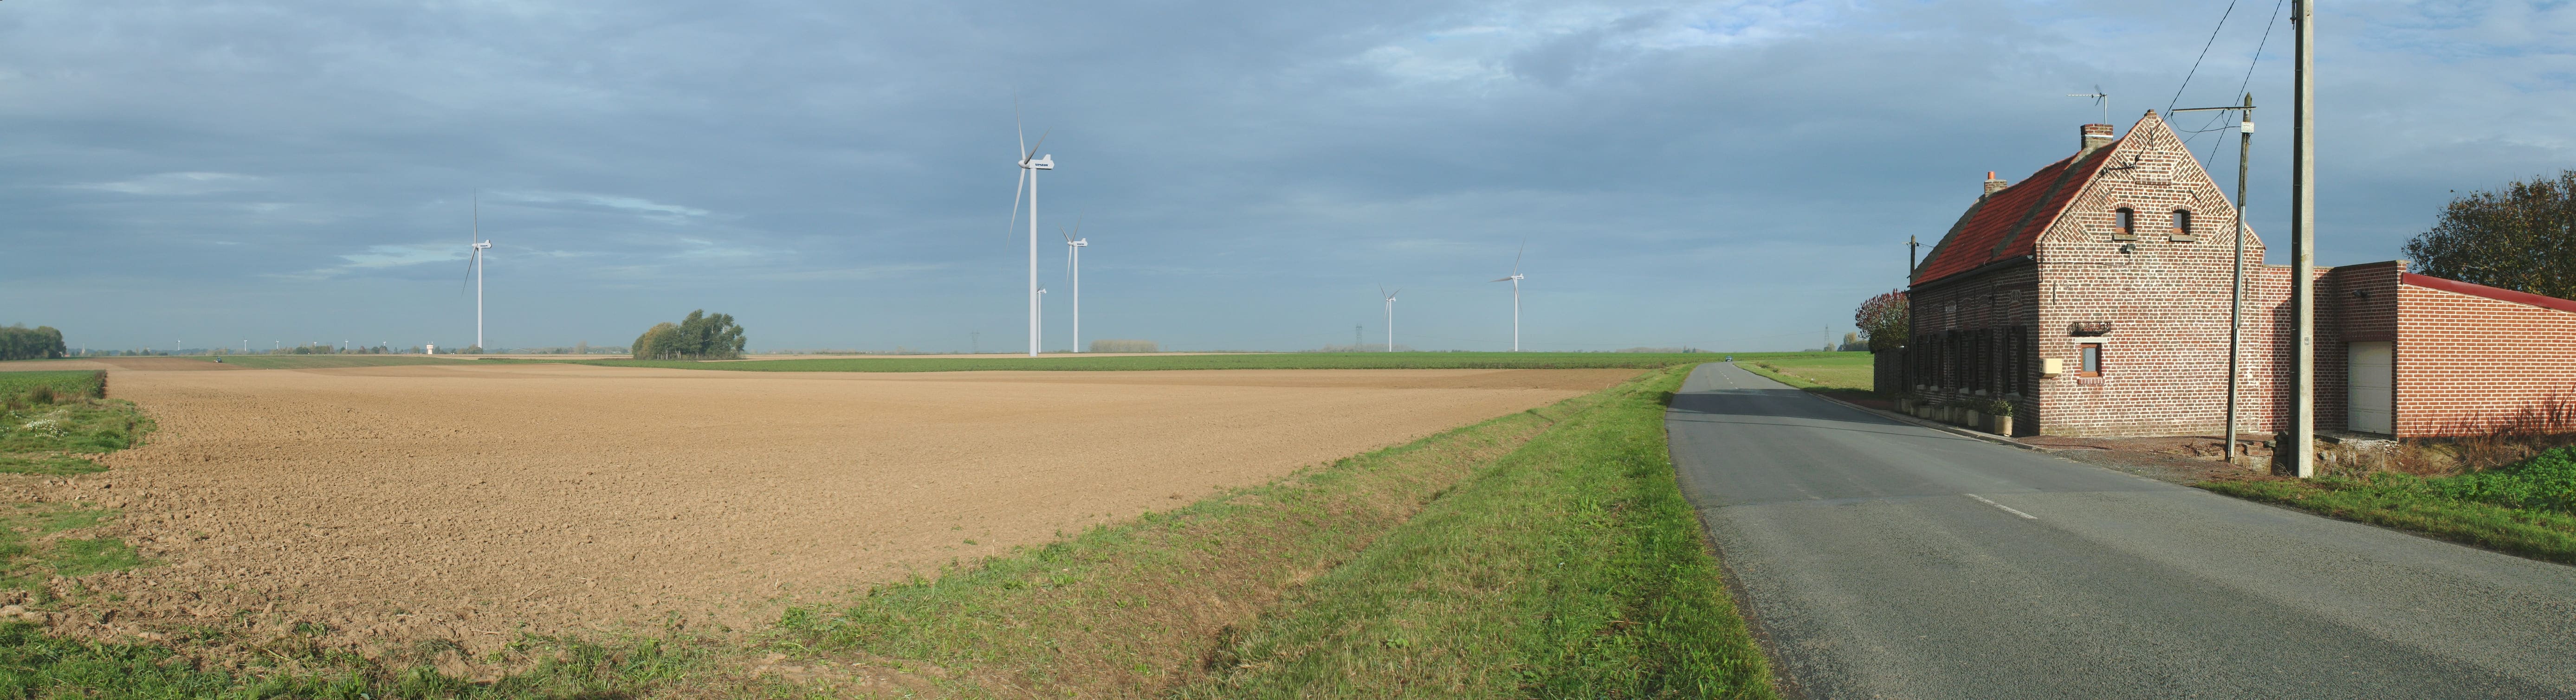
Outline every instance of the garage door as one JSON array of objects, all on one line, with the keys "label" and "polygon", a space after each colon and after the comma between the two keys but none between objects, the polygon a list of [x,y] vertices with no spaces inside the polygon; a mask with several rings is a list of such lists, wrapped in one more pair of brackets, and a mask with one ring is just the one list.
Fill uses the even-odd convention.
[{"label": "garage door", "polygon": [[2348,344],[2348,428],[2355,432],[2393,434],[2393,344],[2389,342],[2356,342]]}]

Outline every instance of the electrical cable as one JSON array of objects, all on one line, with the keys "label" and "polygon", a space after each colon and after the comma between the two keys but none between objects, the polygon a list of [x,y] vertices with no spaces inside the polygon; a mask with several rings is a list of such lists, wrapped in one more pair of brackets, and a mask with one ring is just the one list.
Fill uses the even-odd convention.
[{"label": "electrical cable", "polygon": [[2227,20],[2231,16],[2236,0],[2231,0],[2220,19],[2193,65],[2175,94],[2169,102],[2167,113],[2170,113],[2196,72]]}]

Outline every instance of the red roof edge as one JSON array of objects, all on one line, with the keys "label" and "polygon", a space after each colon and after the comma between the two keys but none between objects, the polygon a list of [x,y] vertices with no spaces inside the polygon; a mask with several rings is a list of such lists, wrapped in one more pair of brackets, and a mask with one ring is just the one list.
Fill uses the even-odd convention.
[{"label": "red roof edge", "polygon": [[2447,291],[2474,296],[2576,313],[2576,300],[2570,300],[2412,273],[2403,273],[2400,281],[2404,284]]}]

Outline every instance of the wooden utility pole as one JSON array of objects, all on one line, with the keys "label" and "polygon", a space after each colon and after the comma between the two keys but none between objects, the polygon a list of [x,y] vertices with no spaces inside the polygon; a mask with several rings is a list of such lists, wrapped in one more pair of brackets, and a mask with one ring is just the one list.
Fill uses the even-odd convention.
[{"label": "wooden utility pole", "polygon": [[2206,111],[2241,111],[2239,172],[2236,190],[2234,259],[2228,346],[2228,372],[2222,449],[2229,464],[2235,464],[2239,410],[2246,221],[2247,191],[2251,135],[2254,130],[2252,115],[2254,108],[2252,96],[2247,93],[2242,106],[2178,109],[2170,110],[2174,113]]},{"label": "wooden utility pole", "polygon": [[2292,183],[2292,217],[2293,259],[2291,284],[2294,322],[2292,420],[2287,441],[2276,438],[2276,459],[2284,460],[2286,470],[2300,478],[2314,476],[2315,377],[2314,308],[2313,287],[2314,213],[2313,209],[2314,151],[2313,0],[2293,0],[2291,18],[2295,25],[2293,178]]}]

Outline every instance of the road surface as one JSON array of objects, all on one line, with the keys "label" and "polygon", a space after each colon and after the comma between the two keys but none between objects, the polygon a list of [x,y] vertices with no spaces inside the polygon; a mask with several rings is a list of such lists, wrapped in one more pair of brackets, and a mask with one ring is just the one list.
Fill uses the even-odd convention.
[{"label": "road surface", "polygon": [[1825,401],[1729,365],[1698,367],[1673,401],[1666,420],[1682,487],[1699,511],[1790,691],[1814,698],[2576,698],[2576,567],[2543,563],[2253,503],[1913,425]]}]

